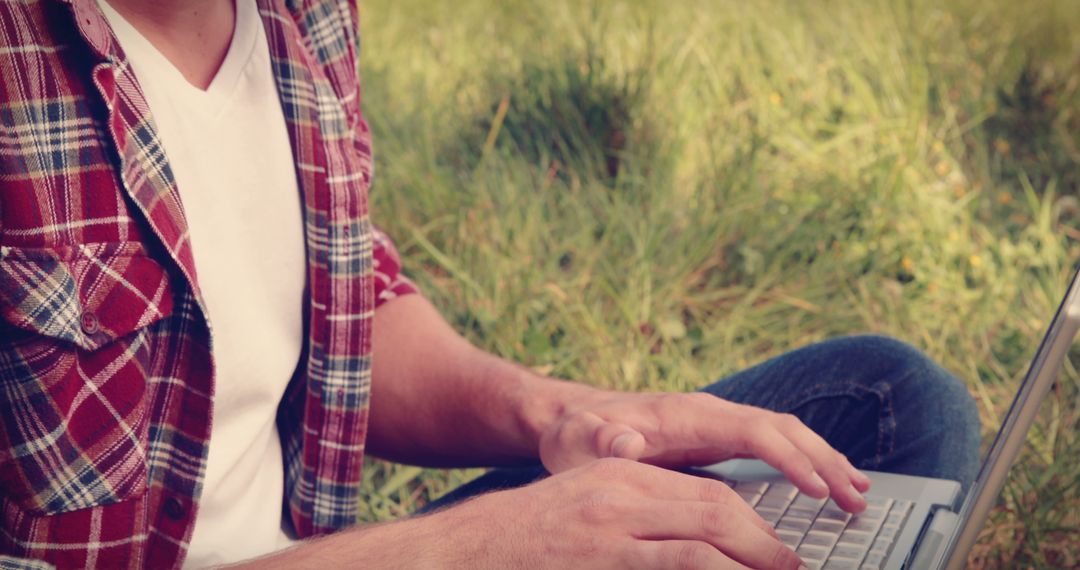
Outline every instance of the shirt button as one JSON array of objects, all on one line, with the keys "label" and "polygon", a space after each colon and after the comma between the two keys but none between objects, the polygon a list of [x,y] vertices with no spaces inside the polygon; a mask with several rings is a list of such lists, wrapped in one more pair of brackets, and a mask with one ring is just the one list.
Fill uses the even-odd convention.
[{"label": "shirt button", "polygon": [[180,520],[184,518],[187,512],[184,502],[180,498],[174,497],[170,497],[165,500],[163,507],[164,513],[170,518],[174,520]]},{"label": "shirt button", "polygon": [[83,313],[80,319],[80,325],[83,332],[87,335],[93,335],[100,331],[100,325],[98,317],[92,312],[87,311]]}]

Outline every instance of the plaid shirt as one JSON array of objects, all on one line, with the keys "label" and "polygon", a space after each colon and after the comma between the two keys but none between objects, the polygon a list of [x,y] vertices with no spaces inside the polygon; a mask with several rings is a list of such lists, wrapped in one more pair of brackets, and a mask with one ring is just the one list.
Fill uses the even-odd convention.
[{"label": "plaid shirt", "polygon": [[[196,515],[205,466],[214,389],[211,341],[178,192],[145,100],[131,68],[94,0],[0,0],[0,563],[0,567],[177,567],[182,562]],[[372,316],[377,303],[415,289],[399,272],[399,261],[391,243],[370,225],[366,202],[372,167],[369,131],[359,111],[354,0],[257,0],[292,146],[303,204],[307,258],[306,339],[299,366],[279,408],[277,419],[285,457],[285,510],[300,538],[336,531],[355,522],[367,420]]]}]

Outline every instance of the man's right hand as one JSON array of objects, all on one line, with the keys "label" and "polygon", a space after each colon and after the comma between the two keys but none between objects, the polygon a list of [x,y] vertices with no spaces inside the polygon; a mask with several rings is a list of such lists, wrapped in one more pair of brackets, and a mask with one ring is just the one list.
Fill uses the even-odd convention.
[{"label": "man's right hand", "polygon": [[346,568],[389,568],[398,569],[465,568],[482,570],[531,569],[629,569],[633,570],[798,569],[802,565],[796,554],[782,544],[768,525],[727,484],[625,459],[605,458],[565,471],[524,487],[490,493],[428,515],[385,524],[362,527],[302,543],[286,551],[230,567],[256,570]]},{"label": "man's right hand", "polygon": [[628,460],[604,459],[547,478],[530,486],[489,494],[414,521],[429,526],[436,544],[417,545],[417,549],[436,557],[435,566],[488,569],[523,568],[701,569],[751,568],[797,569],[802,564],[796,554],[782,544],[769,526],[729,486],[714,480],[692,476]]}]

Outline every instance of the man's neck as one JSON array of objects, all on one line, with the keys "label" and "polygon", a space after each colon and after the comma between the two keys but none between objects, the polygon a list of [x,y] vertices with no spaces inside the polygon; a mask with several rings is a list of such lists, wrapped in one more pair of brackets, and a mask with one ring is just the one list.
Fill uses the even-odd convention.
[{"label": "man's neck", "polygon": [[105,0],[133,26],[171,62],[191,84],[202,90],[208,88],[225,58],[228,52],[235,26],[236,12],[234,0]]}]

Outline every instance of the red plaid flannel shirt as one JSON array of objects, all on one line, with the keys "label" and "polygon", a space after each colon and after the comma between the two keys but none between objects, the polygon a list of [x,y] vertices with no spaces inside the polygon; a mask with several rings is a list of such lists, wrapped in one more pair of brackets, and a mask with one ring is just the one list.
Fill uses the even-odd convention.
[{"label": "red plaid flannel shirt", "polygon": [[[0,0],[0,567],[176,567],[182,562],[196,515],[207,450],[214,383],[210,339],[179,195],[146,103],[131,68],[94,0]],[[366,202],[372,167],[369,132],[358,107],[356,0],[258,0],[291,142],[303,204],[307,258],[306,340],[298,370],[278,411],[278,425],[284,447],[287,513],[300,538],[336,531],[355,522],[368,408],[372,311],[380,301],[415,290],[399,272],[399,261],[391,243],[370,224]]]}]

